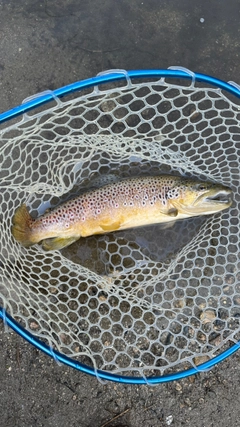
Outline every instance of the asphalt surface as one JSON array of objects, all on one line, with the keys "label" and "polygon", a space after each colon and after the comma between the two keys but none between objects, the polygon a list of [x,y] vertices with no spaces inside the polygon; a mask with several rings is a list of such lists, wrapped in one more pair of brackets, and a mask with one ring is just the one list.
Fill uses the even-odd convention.
[{"label": "asphalt surface", "polygon": [[[0,82],[1,92],[0,111],[5,111],[21,103],[24,98],[47,89],[55,89],[72,82],[94,76],[103,70],[116,68],[121,69],[162,68],[177,65],[217,77],[226,81],[232,80],[240,83],[239,68],[240,43],[239,4],[234,0],[226,2],[178,0],[145,0],[139,1],[93,0],[89,2],[81,0],[64,0],[54,1],[24,0],[12,1],[0,0]],[[12,332],[4,333],[4,327],[1,321],[0,326],[0,426],[51,426],[62,427],[68,425],[72,427],[155,426],[238,426],[240,410],[239,385],[239,352],[211,370],[183,380],[151,387],[98,382],[95,378],[58,364],[43,354]]]}]

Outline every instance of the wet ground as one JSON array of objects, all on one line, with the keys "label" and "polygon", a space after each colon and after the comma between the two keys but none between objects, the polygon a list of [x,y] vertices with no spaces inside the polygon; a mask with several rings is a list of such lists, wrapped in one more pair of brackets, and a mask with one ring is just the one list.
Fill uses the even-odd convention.
[{"label": "wet ground", "polygon": [[[212,1],[197,3],[187,0],[167,2],[157,0],[122,2],[112,0],[84,2],[79,0],[58,2],[31,0],[12,2],[2,0],[0,4],[0,45],[1,97],[0,110],[4,111],[21,103],[24,98],[47,89],[54,89],[72,82],[93,76],[106,69],[117,68],[121,69],[166,68],[172,65],[178,65],[228,81],[233,80],[240,83],[238,68],[239,62],[239,5],[234,0],[218,3]],[[237,426],[239,415],[239,352],[210,371],[184,380],[154,387],[142,386],[129,386],[111,383],[100,384],[96,379],[66,367],[60,366],[28,344],[12,332],[5,333],[1,323],[0,377],[1,381],[0,417],[3,426],[54,426],[59,427],[67,425],[88,427],[113,426],[179,426],[183,425],[200,426]]]}]

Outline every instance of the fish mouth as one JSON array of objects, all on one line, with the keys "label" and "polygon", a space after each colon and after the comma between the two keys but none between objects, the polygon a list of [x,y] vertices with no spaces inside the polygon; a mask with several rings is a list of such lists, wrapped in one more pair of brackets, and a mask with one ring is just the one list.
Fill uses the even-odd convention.
[{"label": "fish mouth", "polygon": [[210,190],[205,193],[197,198],[194,204],[194,206],[200,205],[204,205],[208,206],[212,205],[213,206],[225,206],[226,208],[231,206],[233,200],[232,199],[232,192],[230,189],[226,188],[222,188],[218,189]]}]

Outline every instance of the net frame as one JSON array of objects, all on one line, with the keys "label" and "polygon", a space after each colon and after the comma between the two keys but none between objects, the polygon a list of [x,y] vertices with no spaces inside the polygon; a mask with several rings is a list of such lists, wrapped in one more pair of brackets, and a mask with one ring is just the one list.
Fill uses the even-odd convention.
[{"label": "net frame", "polygon": [[[136,70],[127,72],[123,70],[114,70],[102,73],[96,77],[75,83],[53,91],[48,91],[30,98],[21,105],[0,115],[0,124],[7,120],[13,119],[20,115],[32,110],[57,98],[60,98],[72,93],[78,91],[94,86],[96,88],[102,84],[126,79],[128,84],[131,84],[131,79],[139,78],[148,79],[154,78],[189,79],[193,86],[196,81],[211,85],[227,91],[234,96],[240,98],[240,87],[235,83],[231,82],[227,83],[221,80],[203,74],[195,73],[182,68],[172,67],[171,69],[165,70]],[[7,325],[8,325],[28,341],[57,360],[68,365],[90,374],[95,375],[99,378],[128,383],[145,383],[152,384],[179,379],[210,368],[235,352],[239,347],[238,343],[211,360],[196,367],[188,370],[169,375],[151,378],[141,378],[122,376],[94,369],[82,364],[59,353],[37,339],[35,336],[24,329],[6,313],[4,309],[0,309],[0,316]]]}]

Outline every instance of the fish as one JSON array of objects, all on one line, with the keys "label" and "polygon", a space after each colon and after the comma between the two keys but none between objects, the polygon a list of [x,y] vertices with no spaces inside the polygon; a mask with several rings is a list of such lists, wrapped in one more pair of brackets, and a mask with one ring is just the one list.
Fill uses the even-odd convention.
[{"label": "fish", "polygon": [[61,249],[84,237],[153,224],[170,222],[195,216],[214,214],[230,207],[232,203],[232,190],[221,184],[195,180],[179,176],[161,175],[157,176],[143,176],[123,179],[83,193],[49,211],[35,219],[32,218],[25,203],[21,205],[16,209],[12,222],[12,234],[17,242],[26,247],[37,244],[41,244],[44,250],[48,251]]}]

